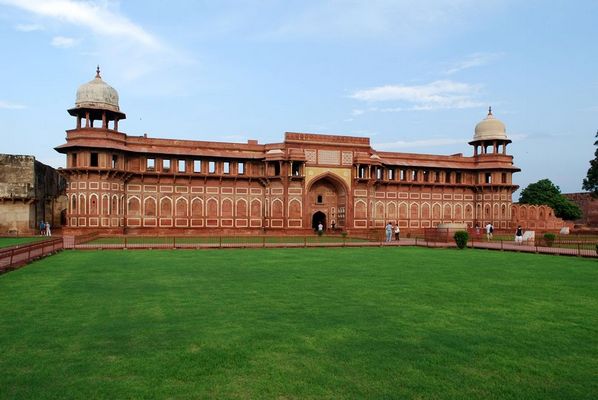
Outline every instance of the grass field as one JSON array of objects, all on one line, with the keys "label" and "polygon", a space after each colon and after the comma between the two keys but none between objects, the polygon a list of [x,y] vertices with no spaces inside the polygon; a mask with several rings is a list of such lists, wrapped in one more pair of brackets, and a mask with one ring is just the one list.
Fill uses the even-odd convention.
[{"label": "grass field", "polygon": [[39,240],[50,239],[45,236],[34,236],[32,237],[0,237],[0,248],[13,246],[17,245],[28,244],[34,242],[41,241]]},{"label": "grass field", "polygon": [[335,399],[598,399],[598,265],[597,260],[492,251],[410,248],[343,248],[327,249],[160,251],[66,251],[0,277],[0,399],[94,398]]}]

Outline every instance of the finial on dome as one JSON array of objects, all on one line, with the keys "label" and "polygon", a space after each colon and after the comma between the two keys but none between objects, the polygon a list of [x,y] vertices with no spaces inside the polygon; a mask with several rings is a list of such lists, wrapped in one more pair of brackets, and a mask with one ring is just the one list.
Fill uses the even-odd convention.
[{"label": "finial on dome", "polygon": [[492,109],[490,105],[488,111],[488,116],[494,115],[492,113]]},{"label": "finial on dome", "polygon": [[100,69],[99,65],[97,65],[96,74],[96,78],[101,78],[100,73]]}]

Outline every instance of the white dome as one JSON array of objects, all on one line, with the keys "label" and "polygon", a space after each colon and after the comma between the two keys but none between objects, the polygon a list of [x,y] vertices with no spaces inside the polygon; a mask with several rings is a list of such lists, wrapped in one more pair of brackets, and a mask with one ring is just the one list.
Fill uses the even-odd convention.
[{"label": "white dome", "polygon": [[483,140],[507,140],[506,129],[504,123],[494,117],[490,107],[487,117],[476,125],[473,141]]},{"label": "white dome", "polygon": [[99,67],[98,66],[96,77],[89,82],[80,86],[77,91],[75,105],[76,108],[86,108],[108,110],[119,112],[119,97],[117,92],[114,88],[107,84],[101,79]]}]

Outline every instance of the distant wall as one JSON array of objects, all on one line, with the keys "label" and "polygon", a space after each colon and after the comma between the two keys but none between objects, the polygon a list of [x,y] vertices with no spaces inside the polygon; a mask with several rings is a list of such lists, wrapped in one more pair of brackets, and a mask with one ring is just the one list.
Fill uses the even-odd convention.
[{"label": "distant wall", "polygon": [[582,211],[583,215],[581,219],[574,222],[584,224],[590,227],[598,227],[598,199],[592,198],[590,193],[569,193],[563,195],[572,201],[580,207]]},{"label": "distant wall", "polygon": [[29,234],[35,232],[40,221],[49,221],[55,228],[61,225],[61,213],[66,207],[66,199],[65,195],[66,181],[55,169],[37,161],[33,156],[0,154],[0,234],[16,232],[20,234]]}]

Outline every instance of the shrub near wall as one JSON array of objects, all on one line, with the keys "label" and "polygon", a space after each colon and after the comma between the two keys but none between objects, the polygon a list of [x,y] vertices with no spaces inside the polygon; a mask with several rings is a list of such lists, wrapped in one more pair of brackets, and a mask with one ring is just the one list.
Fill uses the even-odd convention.
[{"label": "shrub near wall", "polygon": [[464,231],[456,231],[453,237],[455,241],[457,246],[459,249],[463,249],[466,247],[468,240],[469,237],[468,232]]},{"label": "shrub near wall", "polygon": [[552,233],[545,233],[543,237],[547,247],[552,247],[556,238],[556,235]]}]

